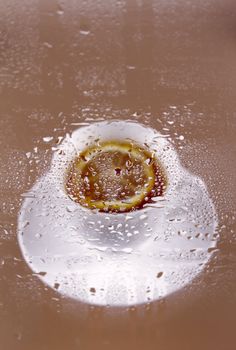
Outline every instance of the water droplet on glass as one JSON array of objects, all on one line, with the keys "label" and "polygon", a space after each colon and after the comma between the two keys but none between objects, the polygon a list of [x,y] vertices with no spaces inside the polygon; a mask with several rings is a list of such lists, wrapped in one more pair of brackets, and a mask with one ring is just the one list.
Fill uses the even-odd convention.
[{"label": "water droplet on glass", "polygon": [[48,137],[43,137],[43,141],[46,143],[48,143],[53,140],[53,137],[47,136]]},{"label": "water droplet on glass", "polygon": [[80,35],[81,34],[86,36],[90,34],[90,31],[89,30],[85,30],[81,29],[80,31]]}]

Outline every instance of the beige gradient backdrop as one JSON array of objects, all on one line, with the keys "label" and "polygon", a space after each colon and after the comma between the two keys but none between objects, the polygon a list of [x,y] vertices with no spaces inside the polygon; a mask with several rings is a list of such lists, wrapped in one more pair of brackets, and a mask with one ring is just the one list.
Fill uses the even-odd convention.
[{"label": "beige gradient backdrop", "polygon": [[[151,349],[232,350],[236,348],[236,232],[235,215],[236,96],[236,3],[232,0],[103,0],[97,1],[61,0],[0,0],[0,246],[0,350],[33,350]],[[119,309],[91,307],[62,297],[42,284],[26,265],[19,251],[16,236],[16,224],[18,212],[22,201],[22,195],[48,167],[57,138],[75,129],[77,124],[113,118],[133,119],[156,128],[162,133],[170,136],[185,166],[204,179],[218,211],[220,240],[213,258],[201,276],[183,290],[160,302],[128,309]],[[48,144],[42,140],[49,135],[54,139]]]}]

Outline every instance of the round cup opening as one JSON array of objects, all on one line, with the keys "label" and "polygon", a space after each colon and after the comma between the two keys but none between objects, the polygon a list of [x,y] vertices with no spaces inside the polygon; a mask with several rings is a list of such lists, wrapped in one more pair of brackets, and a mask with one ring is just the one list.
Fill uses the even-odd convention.
[{"label": "round cup opening", "polygon": [[75,202],[86,208],[96,210],[107,213],[120,213],[129,212],[143,208],[145,204],[153,202],[154,198],[163,196],[167,185],[167,178],[162,166],[153,153],[145,146],[133,141],[121,140],[116,140],[107,141],[97,140],[95,144],[86,148],[75,157],[67,170],[65,178],[65,189],[68,196]]}]

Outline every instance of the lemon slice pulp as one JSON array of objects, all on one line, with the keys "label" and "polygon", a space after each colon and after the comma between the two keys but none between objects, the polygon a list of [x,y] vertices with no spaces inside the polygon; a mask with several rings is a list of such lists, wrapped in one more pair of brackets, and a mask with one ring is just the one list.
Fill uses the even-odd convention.
[{"label": "lemon slice pulp", "polygon": [[107,141],[95,145],[84,150],[72,163],[67,175],[66,184],[66,190],[71,199],[85,207],[107,212],[121,212],[128,211],[140,208],[153,197],[162,195],[165,187],[165,177],[163,171],[152,154],[146,148],[130,142],[112,141]]}]

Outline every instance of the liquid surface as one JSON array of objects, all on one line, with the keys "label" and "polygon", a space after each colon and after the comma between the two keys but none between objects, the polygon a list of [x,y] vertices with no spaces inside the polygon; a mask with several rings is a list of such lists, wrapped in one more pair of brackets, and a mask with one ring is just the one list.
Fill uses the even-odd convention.
[{"label": "liquid surface", "polygon": [[86,207],[103,211],[123,212],[142,208],[144,204],[150,202],[152,197],[161,196],[166,185],[165,181],[164,173],[154,156],[146,149],[134,143],[123,142],[119,141],[110,141],[91,147],[80,154],[74,161],[69,171],[68,178],[66,182],[66,189],[70,197],[75,201]]}]

